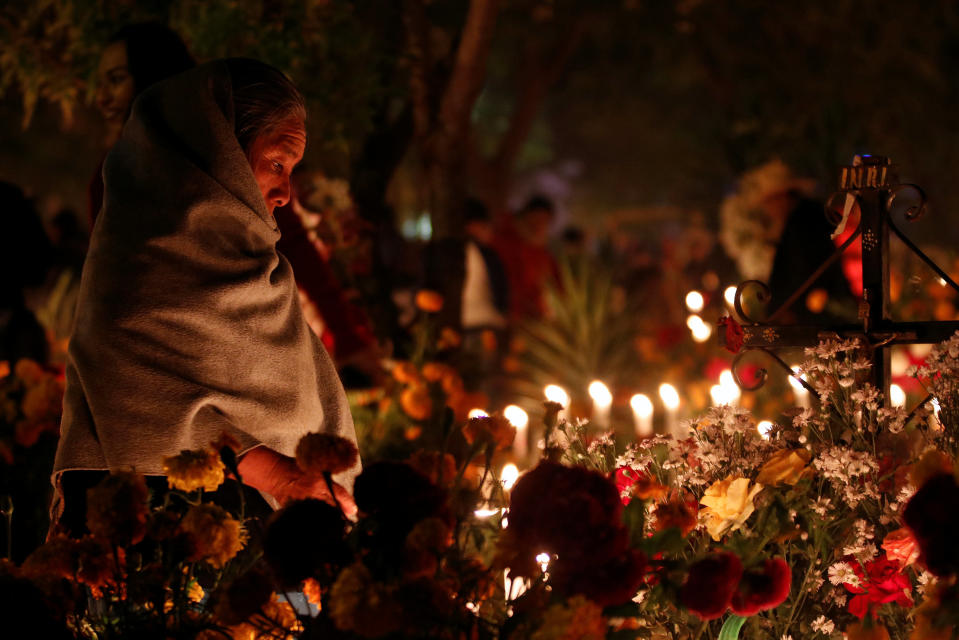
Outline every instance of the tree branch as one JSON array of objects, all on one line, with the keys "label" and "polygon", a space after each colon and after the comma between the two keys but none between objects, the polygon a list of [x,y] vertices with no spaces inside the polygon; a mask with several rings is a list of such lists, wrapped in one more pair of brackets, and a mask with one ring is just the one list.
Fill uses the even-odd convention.
[{"label": "tree branch", "polygon": [[465,135],[472,109],[486,79],[486,65],[499,6],[498,0],[471,0],[455,59],[454,66],[450,81],[446,88],[439,109],[441,133],[454,139]]},{"label": "tree branch", "polygon": [[587,18],[582,18],[575,21],[565,36],[551,52],[545,64],[541,58],[529,65],[520,89],[520,94],[513,110],[507,131],[502,136],[493,160],[493,164],[501,167],[501,171],[510,172],[523,145],[527,139],[544,100],[550,88],[558,79],[573,54],[582,42],[586,32]]},{"label": "tree branch", "polygon": [[429,134],[433,120],[429,79],[432,72],[433,64],[429,41],[429,28],[422,0],[405,0],[404,5],[403,19],[407,40],[407,50],[410,60],[410,86],[414,131],[417,137],[422,139]]}]

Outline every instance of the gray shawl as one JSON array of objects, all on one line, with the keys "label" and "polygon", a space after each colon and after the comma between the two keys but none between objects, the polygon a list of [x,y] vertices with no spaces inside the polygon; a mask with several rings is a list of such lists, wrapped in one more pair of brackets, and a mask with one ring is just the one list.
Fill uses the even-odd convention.
[{"label": "gray shawl", "polygon": [[[119,142],[107,157],[104,168],[105,202],[97,219],[83,273],[74,332],[70,341],[63,418],[54,471],[54,484],[64,470],[133,468],[145,474],[162,474],[162,459],[184,449],[205,447],[224,430],[237,438],[245,451],[261,444],[289,457],[302,434],[320,430],[356,439],[345,395],[330,358],[303,318],[290,264],[275,248],[280,233],[264,202],[248,162],[234,135],[231,84],[227,66],[215,61],[155,85],[140,95]],[[336,478],[349,488],[358,468]]]}]

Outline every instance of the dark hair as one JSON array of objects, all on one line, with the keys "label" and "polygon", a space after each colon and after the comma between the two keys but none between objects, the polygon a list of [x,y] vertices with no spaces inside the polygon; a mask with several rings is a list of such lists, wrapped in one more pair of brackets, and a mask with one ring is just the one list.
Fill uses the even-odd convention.
[{"label": "dark hair", "polygon": [[464,222],[468,223],[473,222],[489,222],[491,219],[488,209],[484,203],[478,199],[473,197],[466,198],[464,206]]},{"label": "dark hair", "polygon": [[545,196],[537,194],[529,198],[526,203],[518,213],[519,216],[523,216],[534,211],[540,211],[540,210],[548,212],[551,216],[555,214],[555,207],[552,201]]},{"label": "dark hair", "polygon": [[297,117],[305,122],[306,116],[305,99],[289,78],[272,66],[255,60],[243,58],[233,58],[225,61],[231,77],[236,137],[244,151],[248,151],[252,143],[258,136],[268,133],[290,117]]},{"label": "dark hair", "polygon": [[127,67],[133,79],[135,93],[138,94],[156,82],[180,73],[195,66],[195,62],[179,35],[167,26],[159,22],[145,22],[124,26],[108,40],[109,44],[121,42],[125,45],[127,58]]}]

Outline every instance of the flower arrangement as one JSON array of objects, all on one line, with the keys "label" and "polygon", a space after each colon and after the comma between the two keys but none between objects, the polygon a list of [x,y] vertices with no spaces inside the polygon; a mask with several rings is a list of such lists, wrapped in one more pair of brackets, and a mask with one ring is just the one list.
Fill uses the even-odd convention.
[{"label": "flower arrangement", "polygon": [[[171,491],[151,505],[143,477],[131,472],[112,474],[90,493],[87,523],[91,533],[77,541],[55,536],[18,567],[8,563],[0,568],[3,581],[30,586],[45,611],[73,637],[328,638],[793,638],[947,638],[959,621],[959,555],[953,542],[959,534],[956,438],[959,425],[950,419],[951,373],[959,364],[959,335],[937,347],[916,373],[940,403],[939,415],[883,409],[880,393],[864,381],[869,367],[865,349],[856,341],[827,341],[808,351],[803,370],[821,400],[817,408],[790,411],[768,434],[760,434],[746,409],[720,406],[687,423],[688,437],[654,436],[622,448],[611,433],[596,434],[588,423],[558,421],[559,405],[547,402],[542,459],[511,487],[496,480],[515,430],[499,415],[460,421],[444,406],[442,428],[403,460],[369,460],[355,482],[356,520],[347,519],[337,505],[313,499],[291,501],[262,524],[204,501],[205,490],[236,474],[235,453],[227,441],[166,460]],[[332,436],[311,433],[297,447],[297,463],[306,471],[326,475],[356,459],[353,444]],[[400,389],[423,383],[439,394],[448,371],[439,364],[397,364],[393,376]],[[295,610],[284,595],[302,591],[314,606]]]}]

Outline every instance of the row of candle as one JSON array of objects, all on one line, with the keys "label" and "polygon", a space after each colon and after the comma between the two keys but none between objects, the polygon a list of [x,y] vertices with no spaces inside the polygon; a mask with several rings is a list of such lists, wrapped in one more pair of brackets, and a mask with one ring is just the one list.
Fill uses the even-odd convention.
[{"label": "row of candle", "polygon": [[[528,434],[529,416],[526,411],[517,405],[509,405],[503,409],[503,416],[517,429],[512,450],[516,459],[523,460],[527,458],[529,439]],[[685,437],[680,424],[678,411],[681,404],[681,398],[676,388],[667,382],[659,386],[658,393],[665,411],[665,432],[678,438]],[[652,399],[647,394],[635,393],[629,401],[634,420],[634,426],[637,438],[645,438],[654,435],[653,419],[654,407]],[[613,397],[608,387],[601,381],[595,380],[589,384],[587,391],[593,402],[592,423],[601,428],[608,428]],[[710,395],[714,405],[737,405],[741,397],[741,391],[731,371],[727,369],[720,374],[719,383],[711,387]],[[793,375],[788,377],[797,405],[802,408],[810,408],[810,393],[801,381],[805,381],[805,375],[799,373],[798,367],[793,367]],[[570,405],[570,396],[561,386],[553,384],[544,387],[545,398],[560,405],[566,410]],[[894,407],[904,407],[907,397],[899,385],[894,384],[889,388],[890,404]],[[756,425],[760,433],[764,438],[773,425],[765,420]],[[486,412],[480,409],[473,409],[468,417],[485,416]]]}]

